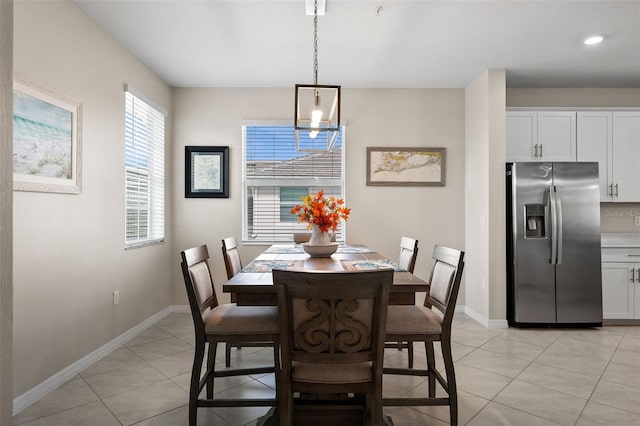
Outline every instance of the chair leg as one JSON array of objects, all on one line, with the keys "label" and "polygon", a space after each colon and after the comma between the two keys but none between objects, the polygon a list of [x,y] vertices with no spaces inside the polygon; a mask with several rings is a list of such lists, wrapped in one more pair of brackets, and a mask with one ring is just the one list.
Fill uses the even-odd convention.
[{"label": "chair leg", "polygon": [[408,368],[411,369],[413,368],[414,362],[414,353],[413,342],[409,341],[411,342],[407,342],[408,356]]},{"label": "chair leg", "polygon": [[217,350],[217,341],[212,341],[214,342],[209,342],[209,348],[207,358],[207,372],[208,376],[206,386],[206,391],[207,399],[213,399],[214,387],[214,381],[215,361]]},{"label": "chair leg", "polygon": [[189,401],[189,426],[196,426],[197,422],[197,412],[200,381],[200,374],[203,362],[205,349],[204,342],[200,343],[196,342],[195,352],[190,384]]},{"label": "chair leg", "polygon": [[441,345],[446,374],[447,390],[449,399],[450,413],[450,426],[457,426],[458,422],[457,392],[457,390],[455,374],[450,339],[441,340]]},{"label": "chair leg", "polygon": [[231,353],[232,343],[230,342],[226,342],[225,347],[225,363],[226,367],[230,367],[230,363]]},{"label": "chair leg", "polygon": [[433,342],[429,341],[425,342],[426,358],[427,363],[428,379],[428,394],[430,398],[434,398],[436,394],[436,378],[434,372],[436,371],[435,362],[435,354]]}]

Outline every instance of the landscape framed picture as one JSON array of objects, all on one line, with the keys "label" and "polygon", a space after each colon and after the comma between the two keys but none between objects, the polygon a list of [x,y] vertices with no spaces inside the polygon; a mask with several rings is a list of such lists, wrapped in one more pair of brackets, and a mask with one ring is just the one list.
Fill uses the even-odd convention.
[{"label": "landscape framed picture", "polygon": [[77,194],[81,193],[81,103],[71,98],[56,92],[23,76],[17,75],[14,80],[13,99],[13,189],[17,191],[27,191]]},{"label": "landscape framed picture", "polygon": [[185,146],[185,198],[229,198],[229,146]]},{"label": "landscape framed picture", "polygon": [[446,174],[446,148],[412,147],[407,148],[391,147],[367,147],[367,171],[366,182],[367,186],[444,186]]}]

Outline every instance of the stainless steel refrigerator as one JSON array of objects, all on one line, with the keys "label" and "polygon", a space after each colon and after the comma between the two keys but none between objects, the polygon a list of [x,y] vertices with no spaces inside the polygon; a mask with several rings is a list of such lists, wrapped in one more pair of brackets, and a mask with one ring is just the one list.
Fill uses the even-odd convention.
[{"label": "stainless steel refrigerator", "polygon": [[602,326],[602,286],[598,162],[524,162],[520,163],[507,163],[507,297],[508,301],[507,310],[508,321],[511,326],[538,326],[571,325]]}]

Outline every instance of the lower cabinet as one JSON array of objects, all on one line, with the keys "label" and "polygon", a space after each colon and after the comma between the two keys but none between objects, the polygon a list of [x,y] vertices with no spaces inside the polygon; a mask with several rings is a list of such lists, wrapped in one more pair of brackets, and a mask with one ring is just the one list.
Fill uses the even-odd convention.
[{"label": "lower cabinet", "polygon": [[603,319],[636,319],[640,318],[640,263],[602,262]]}]

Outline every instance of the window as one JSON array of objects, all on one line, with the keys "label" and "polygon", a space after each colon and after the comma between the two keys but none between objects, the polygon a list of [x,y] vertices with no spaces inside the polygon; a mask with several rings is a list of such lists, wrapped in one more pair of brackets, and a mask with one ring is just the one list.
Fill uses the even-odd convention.
[{"label": "window", "polygon": [[125,96],[125,244],[127,248],[151,244],[164,241],[164,138],[165,114],[126,89]]},{"label": "window", "polygon": [[[306,223],[298,223],[297,218],[289,213],[295,204],[301,203],[300,197],[312,192],[322,190],[329,196],[344,197],[344,159],[343,144],[344,128],[339,134],[331,152],[322,151],[322,147],[326,147],[326,138],[311,139],[305,134],[301,134],[300,147],[308,149],[318,149],[313,152],[305,152],[297,151],[293,126],[275,125],[243,125],[243,241],[275,242],[280,241],[292,241],[294,232],[306,232]],[[344,222],[337,231],[337,241],[344,241]]]}]

